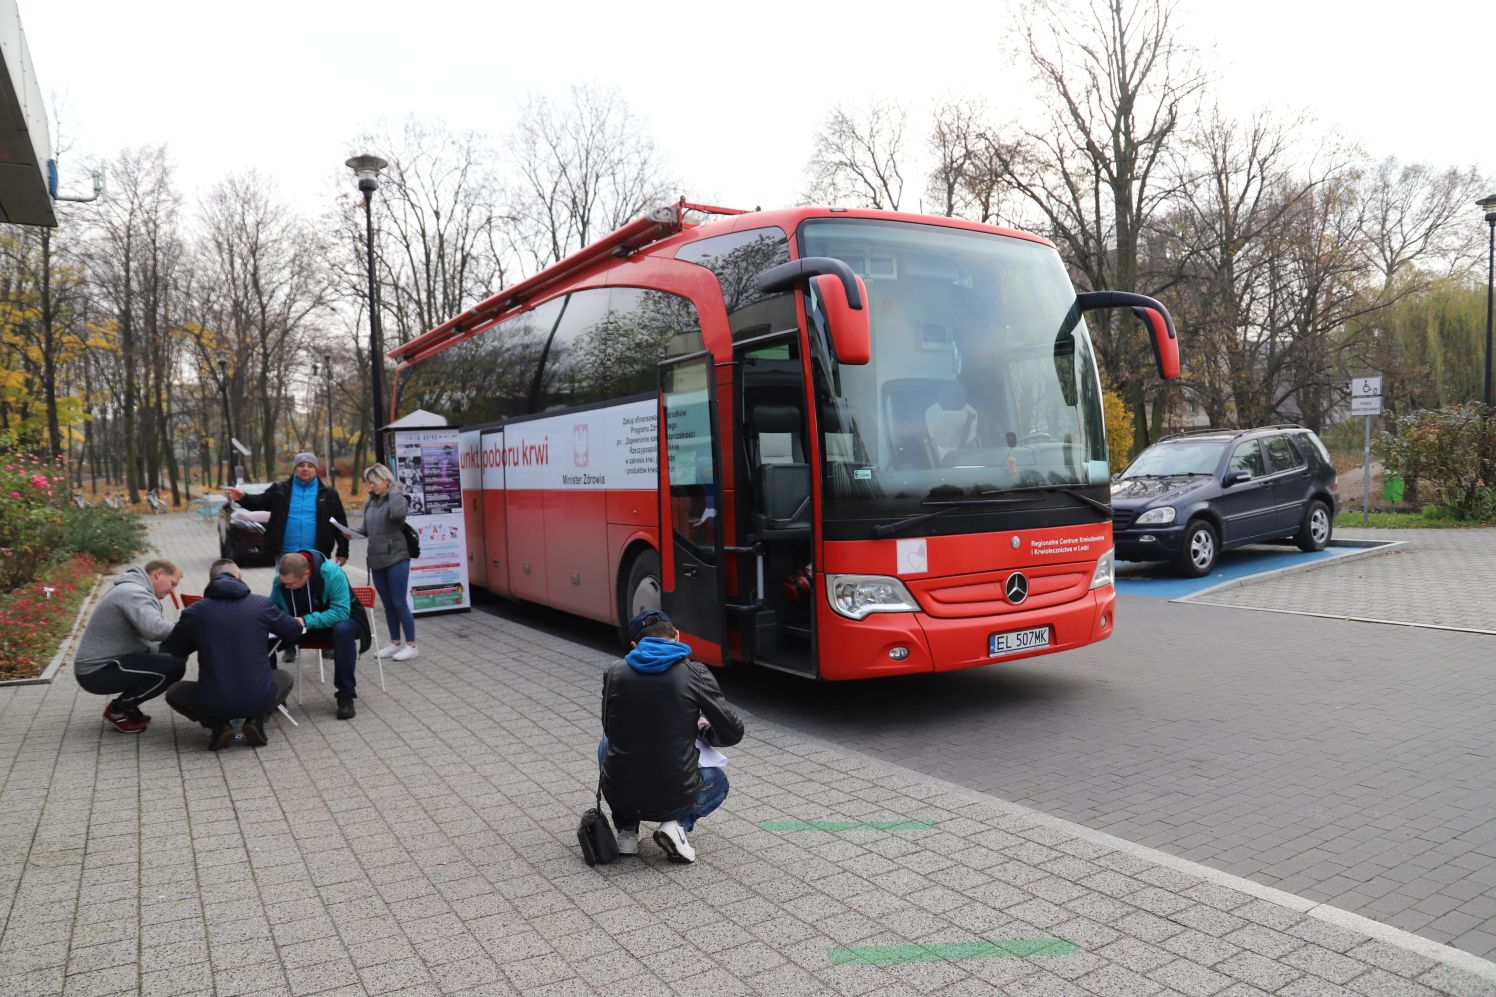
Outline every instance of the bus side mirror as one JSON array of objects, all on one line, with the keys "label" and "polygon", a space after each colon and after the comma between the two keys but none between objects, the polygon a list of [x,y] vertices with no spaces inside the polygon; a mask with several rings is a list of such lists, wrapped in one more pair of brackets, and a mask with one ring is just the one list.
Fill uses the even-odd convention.
[{"label": "bus side mirror", "polygon": [[825,310],[837,361],[844,364],[864,365],[870,362],[870,314],[865,284],[844,261],[829,257],[805,257],[766,269],[757,276],[757,285],[761,293],[772,294],[788,290],[808,281],[814,281],[816,293]]},{"label": "bus side mirror", "polygon": [[1156,299],[1136,293],[1113,291],[1097,291],[1077,294],[1077,308],[1082,312],[1106,308],[1129,307],[1149,331],[1154,355],[1161,379],[1170,380],[1179,378],[1180,364],[1177,333],[1168,310]]},{"label": "bus side mirror", "polygon": [[835,275],[822,275],[811,278],[825,311],[837,360],[841,363],[853,365],[864,365],[870,362],[871,347],[869,310],[866,306],[867,296],[861,277],[852,274],[862,304],[855,308],[850,304],[847,290],[841,279]]}]

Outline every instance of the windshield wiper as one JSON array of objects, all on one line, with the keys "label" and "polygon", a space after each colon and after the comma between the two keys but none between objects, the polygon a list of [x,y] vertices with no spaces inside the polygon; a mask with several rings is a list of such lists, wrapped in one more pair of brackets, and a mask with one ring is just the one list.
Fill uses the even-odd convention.
[{"label": "windshield wiper", "polygon": [[1014,493],[1059,493],[1076,499],[1104,515],[1108,520],[1113,514],[1112,507],[1089,496],[1079,489],[1067,486],[1052,485],[1015,489]]},{"label": "windshield wiper", "polygon": [[[963,500],[945,501],[935,501],[925,500],[921,504],[925,506],[941,506],[933,512],[916,515],[892,522],[874,526],[871,532],[874,537],[880,538],[889,536],[906,527],[918,524],[938,517],[961,508],[984,505],[1010,504],[1024,500],[1019,498],[972,498]],[[982,496],[997,494],[994,492],[980,492]]]}]

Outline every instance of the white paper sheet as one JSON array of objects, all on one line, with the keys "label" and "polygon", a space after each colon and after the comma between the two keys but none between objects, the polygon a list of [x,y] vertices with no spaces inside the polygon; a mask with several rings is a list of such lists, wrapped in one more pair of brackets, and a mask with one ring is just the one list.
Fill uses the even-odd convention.
[{"label": "white paper sheet", "polygon": [[697,738],[695,743],[699,753],[698,767],[724,767],[728,761],[726,757],[714,747]]}]

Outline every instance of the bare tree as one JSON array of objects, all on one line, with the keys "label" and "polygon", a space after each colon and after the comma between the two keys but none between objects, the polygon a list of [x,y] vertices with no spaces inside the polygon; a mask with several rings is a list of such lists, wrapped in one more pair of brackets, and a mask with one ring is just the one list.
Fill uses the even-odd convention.
[{"label": "bare tree", "polygon": [[[1061,0],[1041,4],[1025,29],[1027,53],[1039,85],[1049,98],[1049,121],[1044,128],[1024,131],[1013,143],[993,150],[1004,176],[1059,246],[1081,283],[1093,289],[1156,291],[1160,275],[1140,272],[1139,249],[1146,226],[1172,192],[1160,177],[1162,163],[1206,81],[1191,52],[1177,40],[1172,0],[1087,0],[1079,7]],[[1146,366],[1132,329],[1124,331],[1103,312],[1092,325],[1105,371],[1134,411],[1140,443],[1149,439],[1145,408]]]},{"label": "bare tree", "polygon": [[176,227],[182,201],[175,191],[164,146],[125,151],[112,163],[112,193],[98,211],[98,234],[89,264],[94,280],[107,304],[120,372],[115,403],[123,438],[126,485],[131,502],[139,501],[139,489],[158,483],[160,451],[166,444],[160,411],[169,390],[171,348],[161,340],[171,336],[171,323],[165,314],[181,246]]},{"label": "bare tree", "polygon": [[574,85],[563,100],[532,94],[521,104],[519,126],[508,144],[517,180],[510,194],[508,214],[513,218],[515,248],[528,265],[538,271],[642,213],[648,207],[667,199],[673,184],[666,181],[653,143],[618,90]]},{"label": "bare tree", "polygon": [[[508,221],[500,207],[496,157],[478,133],[452,131],[408,118],[396,133],[361,136],[358,147],[381,149],[391,162],[382,182],[377,252],[380,263],[384,328],[392,346],[435,326],[503,286],[506,280],[505,262]],[[364,238],[362,217],[344,216],[353,220],[360,249]],[[356,257],[362,272],[363,255]]]},{"label": "bare tree", "polygon": [[900,161],[908,115],[903,105],[884,100],[872,103],[861,114],[839,107],[831,113],[814,138],[814,150],[808,165],[810,181],[803,198],[810,203],[860,206],[883,210],[899,210],[905,182]]},{"label": "bare tree", "polygon": [[276,416],[290,399],[292,376],[302,361],[302,338],[315,314],[327,300],[326,278],[318,266],[319,248],[310,230],[273,197],[265,180],[252,171],[217,184],[208,194],[202,209],[207,270],[205,277],[214,291],[216,307],[209,321],[233,358],[231,399],[252,399],[266,476],[274,474],[277,453]]}]

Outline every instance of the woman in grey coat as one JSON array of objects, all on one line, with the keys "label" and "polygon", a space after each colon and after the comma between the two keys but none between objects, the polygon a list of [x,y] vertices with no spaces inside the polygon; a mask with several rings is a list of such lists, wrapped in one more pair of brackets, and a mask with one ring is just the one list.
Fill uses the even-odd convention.
[{"label": "woman in grey coat", "polygon": [[408,595],[410,559],[403,529],[408,507],[406,498],[396,485],[389,468],[381,463],[366,468],[363,477],[371,492],[364,509],[364,531],[368,539],[368,563],[379,598],[383,605],[391,642],[377,652],[378,657],[402,661],[417,657],[415,626]]}]

